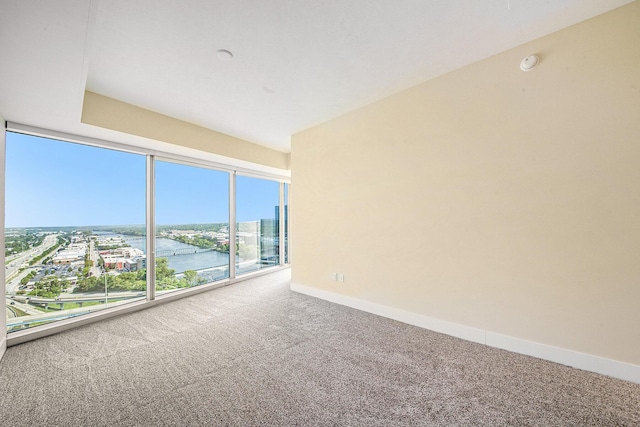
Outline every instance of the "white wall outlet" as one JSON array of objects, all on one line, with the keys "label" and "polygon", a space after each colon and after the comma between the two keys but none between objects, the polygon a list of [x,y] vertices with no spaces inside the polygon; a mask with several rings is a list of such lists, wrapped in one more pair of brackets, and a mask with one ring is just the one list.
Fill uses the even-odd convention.
[{"label": "white wall outlet", "polygon": [[338,281],[338,273],[331,273],[331,280],[334,281]]},{"label": "white wall outlet", "polygon": [[343,273],[339,273],[338,276],[338,281],[340,282],[344,282],[345,278]]}]

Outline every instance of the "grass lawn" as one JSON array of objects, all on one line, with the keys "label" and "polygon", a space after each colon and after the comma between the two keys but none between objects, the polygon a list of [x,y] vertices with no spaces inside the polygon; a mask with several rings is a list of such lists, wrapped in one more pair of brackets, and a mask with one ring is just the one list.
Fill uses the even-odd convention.
[{"label": "grass lawn", "polygon": [[[74,302],[64,302],[61,310],[67,310],[82,307],[86,307],[103,304],[103,301],[88,301],[81,304]],[[56,303],[51,303],[46,310],[42,309],[44,311],[50,312],[51,311],[61,311],[60,305]]]}]

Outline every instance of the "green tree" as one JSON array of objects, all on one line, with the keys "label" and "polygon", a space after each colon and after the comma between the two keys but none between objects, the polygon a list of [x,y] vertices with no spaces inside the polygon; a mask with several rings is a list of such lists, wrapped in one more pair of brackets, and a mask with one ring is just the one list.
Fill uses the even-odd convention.
[{"label": "green tree", "polygon": [[100,285],[102,286],[102,290],[104,290],[104,282],[99,282],[97,277],[91,276],[93,277],[85,277],[79,280],[76,287],[75,287],[73,292],[76,293],[97,292]]},{"label": "green tree", "polygon": [[34,271],[32,271],[20,280],[20,285],[26,285],[32,278],[36,276],[36,272]]},{"label": "green tree", "polygon": [[185,286],[180,286],[179,281],[175,277],[175,270],[168,267],[168,258],[157,258],[156,261],[156,288],[163,290],[169,289],[173,289]]},{"label": "green tree", "polygon": [[174,278],[175,270],[168,267],[168,258],[156,258],[156,279],[163,280],[169,278]]},{"label": "green tree", "polygon": [[50,275],[52,276],[47,276],[37,282],[36,283],[33,291],[28,294],[45,298],[54,298],[60,295],[62,289],[60,281],[56,275]]},{"label": "green tree", "polygon": [[196,275],[197,277],[197,272],[193,270],[186,270],[184,273],[184,277],[189,285],[193,285],[195,283]]}]

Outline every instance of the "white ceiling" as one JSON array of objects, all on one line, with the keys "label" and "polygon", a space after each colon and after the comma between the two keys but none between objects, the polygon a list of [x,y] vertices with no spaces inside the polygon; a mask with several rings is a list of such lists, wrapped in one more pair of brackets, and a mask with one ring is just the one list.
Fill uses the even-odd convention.
[{"label": "white ceiling", "polygon": [[[155,142],[79,123],[84,89],[285,152],[290,150],[290,135],[427,80],[631,2],[627,0],[313,0],[111,0],[107,1],[63,0],[2,0],[0,7],[0,110],[5,119],[53,130],[141,145]],[[215,52],[225,48],[235,55],[231,61],[220,60]]]}]

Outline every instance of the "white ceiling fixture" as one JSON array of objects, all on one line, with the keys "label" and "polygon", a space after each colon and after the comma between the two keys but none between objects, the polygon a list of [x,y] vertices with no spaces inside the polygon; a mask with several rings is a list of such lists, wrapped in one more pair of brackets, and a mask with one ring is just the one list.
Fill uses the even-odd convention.
[{"label": "white ceiling fixture", "polygon": [[539,57],[536,55],[531,55],[526,57],[521,61],[520,65],[520,69],[523,71],[529,71],[536,67],[539,62]]},{"label": "white ceiling fixture", "polygon": [[631,2],[627,0],[482,1],[362,0],[323,2],[312,0],[232,0],[135,0],[93,0],[21,1],[4,1],[0,18],[0,50],[3,54],[0,70],[0,112],[8,120],[65,132],[135,144],[151,143],[136,137],[80,123],[84,89],[285,152],[289,151],[291,135],[402,90]]},{"label": "white ceiling fixture", "polygon": [[233,59],[233,53],[225,49],[219,49],[217,52],[217,54],[218,58],[224,61],[227,61]]}]

